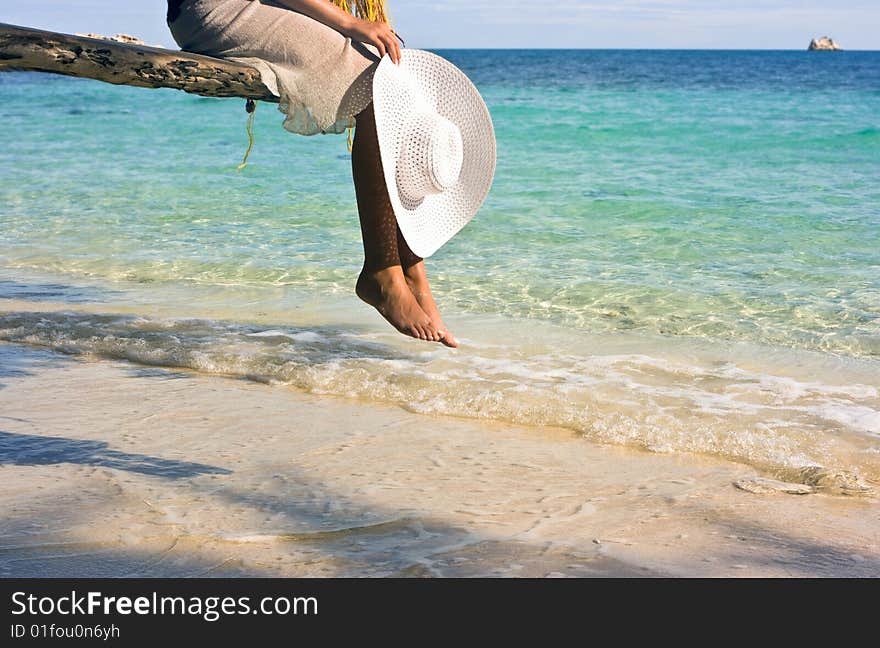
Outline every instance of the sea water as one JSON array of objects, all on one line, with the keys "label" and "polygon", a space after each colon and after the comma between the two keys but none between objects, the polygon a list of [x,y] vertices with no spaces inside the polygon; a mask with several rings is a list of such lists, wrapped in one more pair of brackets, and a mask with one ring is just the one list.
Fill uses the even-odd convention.
[{"label": "sea water", "polygon": [[880,52],[440,50],[473,79],[490,108],[498,141],[498,175],[478,217],[427,262],[438,302],[463,347],[455,351],[401,338],[352,295],[362,256],[345,136],[300,137],[284,132],[274,105],[259,105],[255,149],[245,170],[236,169],[246,146],[244,100],[200,98],[169,90],[147,90],[35,73],[0,74],[0,338],[81,353],[246,377],[310,392],[396,403],[413,411],[565,427],[590,439],[667,452],[712,454],[754,465],[776,476],[855,492],[880,479]]}]

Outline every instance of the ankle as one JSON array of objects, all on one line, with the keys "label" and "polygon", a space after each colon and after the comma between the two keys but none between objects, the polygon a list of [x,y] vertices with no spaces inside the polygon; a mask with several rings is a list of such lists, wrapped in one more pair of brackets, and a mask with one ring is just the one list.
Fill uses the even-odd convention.
[{"label": "ankle", "polygon": [[404,279],[410,291],[418,297],[429,292],[429,284],[426,277],[422,276],[413,276],[407,275],[404,271]]},{"label": "ankle", "polygon": [[402,269],[404,275],[407,279],[409,281],[420,283],[427,283],[427,274],[425,269],[424,262],[419,262],[419,263],[404,267]]},{"label": "ankle", "polygon": [[404,274],[401,265],[394,265],[385,267],[375,268],[364,266],[362,270],[361,275],[370,279],[380,284],[386,285],[404,281]]}]

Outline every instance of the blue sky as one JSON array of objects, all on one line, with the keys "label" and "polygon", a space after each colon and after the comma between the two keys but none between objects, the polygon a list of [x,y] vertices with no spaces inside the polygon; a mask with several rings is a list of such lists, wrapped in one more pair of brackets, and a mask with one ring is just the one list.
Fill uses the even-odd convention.
[{"label": "blue sky", "polygon": [[[408,46],[425,48],[464,47],[727,48],[804,49],[812,36],[830,35],[846,49],[880,49],[880,0],[781,0],[777,1],[741,0],[584,0],[390,0],[390,8],[398,31],[406,38]],[[164,24],[165,2],[161,0],[0,0],[0,21],[67,32],[131,33],[151,43],[174,46]]]}]

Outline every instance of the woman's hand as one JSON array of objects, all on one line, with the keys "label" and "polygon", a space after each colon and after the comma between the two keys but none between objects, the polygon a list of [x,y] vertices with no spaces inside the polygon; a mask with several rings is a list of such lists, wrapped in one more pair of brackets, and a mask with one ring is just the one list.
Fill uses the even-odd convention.
[{"label": "woman's hand", "polygon": [[354,40],[373,45],[377,48],[382,58],[387,53],[395,64],[400,63],[400,47],[397,40],[397,36],[388,24],[383,22],[373,22],[358,18],[340,8],[339,6],[325,0],[274,0],[280,5],[299,12],[327,25]]},{"label": "woman's hand", "polygon": [[341,33],[355,40],[375,46],[382,57],[387,53],[395,64],[400,63],[400,46],[395,33],[387,23],[381,22],[373,22],[353,17],[351,24]]}]

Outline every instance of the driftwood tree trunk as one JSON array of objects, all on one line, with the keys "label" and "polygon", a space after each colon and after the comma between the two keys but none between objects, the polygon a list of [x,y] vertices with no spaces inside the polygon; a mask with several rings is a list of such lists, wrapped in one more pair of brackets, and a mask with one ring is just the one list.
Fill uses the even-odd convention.
[{"label": "driftwood tree trunk", "polygon": [[99,80],[115,84],[151,88],[174,88],[190,93],[212,97],[235,97],[275,102],[279,99],[264,85],[257,70],[235,62],[191,53],[50,32],[0,23],[0,71],[13,69],[40,71]]}]

